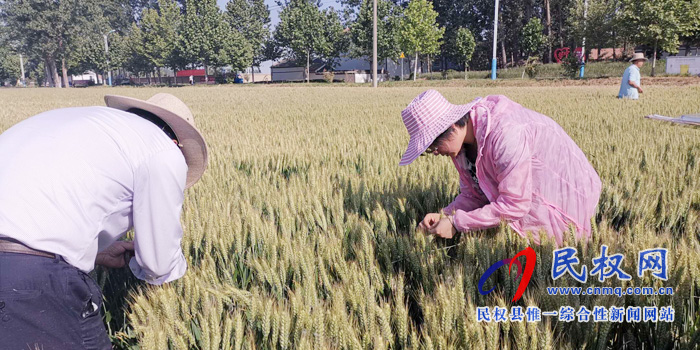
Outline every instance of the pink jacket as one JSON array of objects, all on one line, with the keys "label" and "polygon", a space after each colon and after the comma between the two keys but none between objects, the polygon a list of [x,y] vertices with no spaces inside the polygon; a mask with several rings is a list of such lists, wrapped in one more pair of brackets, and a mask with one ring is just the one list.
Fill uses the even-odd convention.
[{"label": "pink jacket", "polygon": [[481,99],[470,112],[478,145],[476,164],[476,176],[484,195],[480,194],[472,186],[473,181],[468,172],[453,159],[460,176],[460,194],[444,210],[447,215],[454,213],[454,226],[461,232],[498,226],[502,219],[507,221],[510,227],[525,238],[528,231],[532,232],[536,244],[540,244],[539,233],[542,229],[554,238],[560,247],[563,243],[563,236],[571,223],[576,230],[576,239],[588,239],[591,234],[591,219],[595,213],[601,190],[601,180],[581,150],[559,125],[548,117],[523,107],[504,96],[496,95]]}]

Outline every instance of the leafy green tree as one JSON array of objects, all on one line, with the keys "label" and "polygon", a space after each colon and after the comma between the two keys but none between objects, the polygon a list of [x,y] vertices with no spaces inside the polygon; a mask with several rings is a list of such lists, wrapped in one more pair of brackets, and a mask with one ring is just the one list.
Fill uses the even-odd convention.
[{"label": "leafy green tree", "polygon": [[[136,53],[131,43],[129,44],[129,49],[126,51],[131,54],[129,54],[123,64],[124,68],[129,72],[138,76],[146,75],[149,79],[149,83],[151,82],[150,75],[153,71],[153,67],[146,57]],[[128,43],[132,42],[131,36],[124,40]]]},{"label": "leafy green tree", "polygon": [[103,18],[103,22],[99,24],[103,30],[107,28],[113,29],[122,34],[127,33],[131,27],[132,23],[140,18],[144,8],[154,8],[158,6],[157,0],[91,0],[90,3],[97,7]]},{"label": "leafy green tree", "polygon": [[4,82],[9,80],[12,84],[20,80],[21,76],[21,72],[19,55],[11,50],[8,46],[2,45],[0,48],[0,86],[4,85]]},{"label": "leafy green tree", "polygon": [[[111,24],[125,23],[131,20],[124,9],[127,0],[101,0],[91,1],[69,0],[54,1],[32,0],[9,0],[0,2],[0,13],[4,23],[18,43],[17,50],[31,57],[38,57],[42,59],[49,72],[49,77],[50,84],[57,87],[66,86],[68,82],[68,70],[73,70],[80,59],[78,55],[88,39],[93,40],[97,43],[103,43],[102,34],[112,30]],[[57,72],[60,67],[62,79]]]},{"label": "leafy green tree", "polygon": [[453,40],[452,46],[454,51],[453,56],[457,58],[462,62],[464,62],[464,67],[465,79],[467,79],[467,69],[470,61],[474,52],[476,44],[474,37],[470,30],[466,28],[459,28]]},{"label": "leafy green tree", "polygon": [[631,36],[640,43],[653,45],[654,49],[652,65],[652,76],[655,75],[656,56],[658,49],[664,50],[670,53],[677,53],[681,37],[688,34],[697,29],[694,19],[694,11],[697,11],[697,1],[672,0],[639,1],[631,0],[621,0],[623,10],[622,19],[625,26],[635,29]]},{"label": "leafy green tree", "polygon": [[123,68],[126,62],[130,56],[134,55],[129,38],[116,33],[109,35],[109,53],[106,54],[102,35],[98,33],[90,33],[77,42],[69,64],[73,73],[80,74],[87,71],[101,72],[105,72],[109,69],[111,70]]},{"label": "leafy green tree", "polygon": [[700,46],[700,1],[694,0],[686,5],[688,10],[687,14],[688,16],[688,20],[687,24],[688,30],[681,36],[681,41],[685,43],[686,51],[686,55],[688,55],[690,51],[690,46]]},{"label": "leafy green tree", "polygon": [[[400,55],[400,51],[398,41],[398,31],[400,7],[395,5],[389,0],[377,0],[377,58],[380,62],[388,58],[395,59]],[[351,26],[351,36],[354,49],[353,56],[358,57],[365,57],[371,59],[373,52],[373,0],[363,0],[359,14],[356,21]]]},{"label": "leafy green tree", "polygon": [[322,12],[319,8],[319,3],[306,0],[291,0],[283,9],[280,14],[280,21],[275,31],[275,39],[279,47],[283,48],[285,56],[307,61],[305,74],[308,83],[310,79],[310,61],[314,58],[321,58],[332,59],[337,57],[347,43],[339,16],[331,9]]},{"label": "leafy green tree", "polygon": [[[157,8],[157,0],[105,0],[115,2],[121,7],[123,12],[127,12],[129,16],[137,22],[141,20],[141,17],[145,9],[152,8]],[[121,28],[126,31],[130,29],[132,21],[130,21],[125,27]],[[183,6],[182,1],[176,0],[177,2],[182,4]]]},{"label": "leafy green tree", "polygon": [[321,50],[322,42],[325,40],[322,35],[323,29],[323,19],[317,4],[307,0],[291,0],[283,9],[280,14],[280,22],[276,28],[275,33],[275,38],[279,47],[285,48],[283,55],[306,61],[305,75],[308,84],[309,78],[311,57]]},{"label": "leafy green tree", "polygon": [[285,48],[280,45],[279,40],[276,39],[273,32],[268,40],[264,43],[263,48],[263,60],[277,60],[285,54]]},{"label": "leafy green tree", "polygon": [[538,18],[532,17],[524,27],[521,39],[521,47],[525,54],[529,56],[535,55],[539,56],[539,51],[545,43],[546,38],[543,33],[544,31],[544,27]]},{"label": "leafy green tree", "polygon": [[19,54],[12,48],[18,45],[11,40],[7,28],[0,26],[0,86],[2,86],[6,80],[15,81],[20,79],[21,72]]},{"label": "leafy green tree", "polygon": [[587,48],[617,47],[617,37],[620,35],[618,27],[620,23],[618,14],[619,10],[619,2],[607,0],[588,0],[588,5],[586,18],[584,22],[584,0],[575,0],[571,8],[571,12],[567,21],[569,25],[571,38],[577,43],[581,43],[585,35]]},{"label": "leafy green tree", "polygon": [[241,33],[250,46],[252,53],[251,61],[246,65],[251,66],[251,71],[254,78],[254,72],[253,67],[258,66],[266,57],[265,53],[266,45],[270,40],[271,35],[270,30],[270,12],[268,7],[263,0],[230,0],[226,5],[225,17],[233,29]]},{"label": "leafy green tree", "polygon": [[329,66],[334,67],[341,55],[346,54],[349,50],[351,42],[351,37],[349,31],[346,31],[341,21],[339,13],[332,8],[329,8],[321,11],[323,18],[323,36],[325,39],[322,43],[318,54],[320,58],[324,60]]},{"label": "leafy green tree", "polygon": [[181,20],[181,15],[177,4],[171,0],[160,0],[158,3],[160,11],[153,9],[145,9],[140,21],[139,25],[133,24],[130,35],[130,40],[133,45],[133,50],[135,54],[143,56],[150,66],[156,69],[160,80],[161,74],[160,68],[169,65],[174,69],[172,62],[175,54],[175,48],[179,39],[178,32]]},{"label": "leafy green tree", "polygon": [[224,20],[219,28],[219,32],[216,37],[222,38],[217,42],[215,47],[207,63],[216,68],[230,66],[233,71],[240,71],[248,67],[253,58],[253,51],[249,44],[241,34],[234,30]]},{"label": "leafy green tree", "polygon": [[[88,2],[82,2],[81,14],[89,20],[80,20],[80,27],[71,40],[70,50],[66,54],[68,70],[69,74],[82,74],[89,70],[103,73],[103,77],[107,75],[107,71],[122,68],[128,54],[124,34],[128,32],[131,24],[135,19],[131,15],[132,3],[127,0],[97,0]],[[109,46],[109,53],[105,53],[105,34],[108,38]]]},{"label": "leafy green tree", "polygon": [[[24,52],[34,51],[40,53],[51,71],[52,85],[58,87],[63,87],[57,71],[57,60],[61,59],[65,60],[66,47],[75,27],[71,22],[72,6],[77,5],[74,0],[55,2],[57,1],[27,0],[9,0],[1,2],[3,19],[10,31],[11,36],[19,39],[19,51]],[[64,82],[67,82],[67,73],[64,72]],[[63,66],[65,72],[65,64]]]},{"label": "leafy green tree", "polygon": [[572,53],[571,53],[562,60],[561,65],[563,72],[563,76],[572,79],[578,77],[580,67],[581,63],[578,57]]},{"label": "leafy green tree", "polygon": [[417,73],[418,58],[419,54],[433,54],[438,52],[444,32],[444,28],[439,27],[436,21],[438,13],[433,10],[432,4],[426,0],[411,0],[408,5],[405,11],[399,26],[399,42],[404,52],[409,52],[415,54],[414,74],[413,78],[416,79]]},{"label": "leafy green tree", "polygon": [[[214,0],[185,0],[185,14],[179,42],[179,52],[183,60],[195,65],[203,65],[207,73],[209,67],[221,67],[229,65],[235,70],[246,67],[252,58],[252,49],[242,35],[236,31],[225,21]],[[208,73],[204,81],[208,81]]]}]

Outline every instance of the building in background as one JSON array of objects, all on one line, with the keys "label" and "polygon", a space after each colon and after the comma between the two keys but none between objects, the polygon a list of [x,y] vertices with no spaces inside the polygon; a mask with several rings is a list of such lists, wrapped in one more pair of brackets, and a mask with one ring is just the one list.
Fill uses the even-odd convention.
[{"label": "building in background", "polygon": [[72,86],[77,87],[81,87],[95,85],[103,83],[103,79],[102,75],[98,74],[93,71],[87,71],[82,74],[78,75],[71,75],[69,80]]},{"label": "building in background", "polygon": [[[332,80],[353,83],[364,83],[371,82],[371,62],[366,58],[356,58],[342,57],[332,66],[320,59],[311,60],[309,80],[324,80],[324,72],[332,72],[334,76]],[[306,68],[306,62],[291,60],[284,60],[271,66],[271,82],[278,82],[289,81],[287,82],[305,81],[306,77],[304,73]],[[379,62],[378,71],[378,81],[384,81],[393,79],[400,80],[402,71],[401,61],[396,62],[387,59],[383,62]],[[412,69],[407,60],[403,64],[403,73],[405,79],[412,73]]]},{"label": "building in background", "polygon": [[666,74],[691,75],[696,75],[700,76],[700,56],[685,56],[677,55],[675,56],[670,56],[666,57],[666,68],[665,70]]},{"label": "building in background", "polygon": [[195,84],[204,83],[207,79],[210,83],[214,83],[214,78],[212,75],[206,76],[204,69],[192,69],[188,70],[181,70],[176,72],[175,76],[176,84],[189,84],[189,79],[192,75]]}]

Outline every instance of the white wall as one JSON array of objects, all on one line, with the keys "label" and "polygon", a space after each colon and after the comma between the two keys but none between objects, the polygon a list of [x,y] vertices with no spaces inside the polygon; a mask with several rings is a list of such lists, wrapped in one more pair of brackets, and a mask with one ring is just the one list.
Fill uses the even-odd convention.
[{"label": "white wall", "polygon": [[91,80],[95,83],[97,83],[98,79],[98,77],[96,73],[91,71],[88,71],[81,75],[73,75],[71,76],[72,80]]},{"label": "white wall", "polygon": [[[305,67],[292,67],[290,68],[272,68],[271,76],[272,81],[304,81],[306,80],[304,72],[305,72]],[[310,80],[319,80],[324,79],[323,73],[316,73],[312,72],[309,77]]]},{"label": "white wall", "polygon": [[[335,69],[343,71],[360,70],[371,71],[371,62],[364,58],[351,59],[346,58],[341,59],[340,63]],[[382,69],[384,69],[386,74],[388,74],[390,79],[396,76],[401,76],[401,60],[394,61],[390,59],[386,60],[378,61],[378,74],[381,74]],[[409,59],[404,59],[403,75],[406,78],[413,72],[412,65],[409,65]],[[421,71],[421,67],[419,67],[419,72]]]},{"label": "white wall", "polygon": [[[396,62],[390,59],[387,64],[385,61],[382,65],[383,67],[386,63],[387,68],[386,70],[392,80],[396,76],[401,76],[402,70],[401,63],[402,59],[397,59]],[[408,79],[408,78],[413,72],[413,59],[409,65],[409,59],[404,57],[403,62],[403,71],[404,79]],[[418,68],[419,73],[422,72],[422,68],[420,65]]]},{"label": "white wall", "polygon": [[681,66],[684,65],[688,65],[688,73],[692,75],[700,75],[700,56],[668,56],[666,62],[666,74],[680,74]]},{"label": "white wall", "polygon": [[273,68],[272,70],[271,77],[272,81],[299,81],[304,80],[304,68],[298,67],[293,67],[291,68]]},{"label": "white wall", "polygon": [[[354,74],[355,83],[368,83],[372,81],[372,74],[360,73],[348,73],[350,74]],[[389,76],[385,74],[383,75],[378,73],[378,82],[388,81],[389,77]]]}]

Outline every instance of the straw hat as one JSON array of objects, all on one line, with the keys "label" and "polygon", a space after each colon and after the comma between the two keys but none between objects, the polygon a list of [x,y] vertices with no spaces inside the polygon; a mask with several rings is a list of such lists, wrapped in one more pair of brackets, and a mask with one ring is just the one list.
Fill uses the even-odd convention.
[{"label": "straw hat", "polygon": [[634,61],[641,60],[648,61],[648,60],[642,52],[639,52],[635,53],[629,61],[629,62],[633,63]]},{"label": "straw hat", "polygon": [[186,189],[195,184],[201,177],[205,170],[208,162],[208,156],[207,147],[203,137],[195,126],[194,118],[189,108],[179,99],[171,94],[163,93],[158,93],[146,101],[124,96],[108,95],[105,96],[105,103],[109,107],[125,111],[132,108],[138,108],[154,114],[168,124],[177,137],[179,142],[182,146],[181,150],[185,158],[188,168],[186,183]]},{"label": "straw hat", "polygon": [[410,138],[408,146],[399,164],[401,166],[410,164],[423,153],[434,141],[437,137],[463,116],[467,114],[480,98],[478,98],[468,104],[462,105],[456,105],[449,103],[437,90],[427,90],[415,98],[402,112],[402,118]]}]

